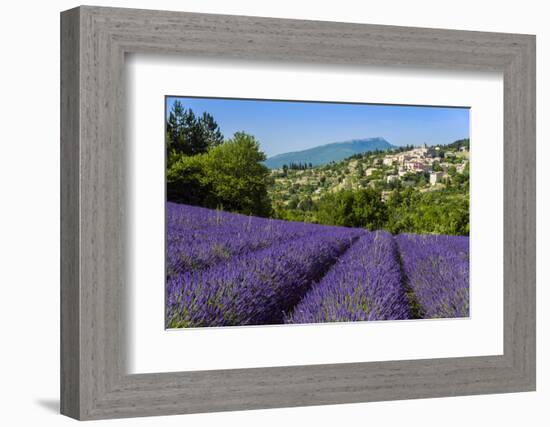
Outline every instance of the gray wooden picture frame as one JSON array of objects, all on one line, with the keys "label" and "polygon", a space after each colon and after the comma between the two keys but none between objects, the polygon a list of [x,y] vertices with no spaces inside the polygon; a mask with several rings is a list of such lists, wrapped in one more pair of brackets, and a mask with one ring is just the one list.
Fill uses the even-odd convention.
[{"label": "gray wooden picture frame", "polygon": [[[80,420],[220,411],[527,391],[535,390],[535,36],[525,35],[371,25],[82,6],[61,13],[61,413]],[[125,168],[124,60],[127,53],[157,53],[199,57],[256,59],[318,64],[408,66],[456,70],[490,70],[504,73],[504,355],[495,356],[454,358],[127,375],[125,368],[125,280],[127,276],[125,204],[126,173]]]}]

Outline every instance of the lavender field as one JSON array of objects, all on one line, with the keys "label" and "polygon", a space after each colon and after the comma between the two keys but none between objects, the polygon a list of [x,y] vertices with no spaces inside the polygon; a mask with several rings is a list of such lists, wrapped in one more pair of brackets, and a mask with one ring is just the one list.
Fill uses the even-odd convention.
[{"label": "lavender field", "polygon": [[432,318],[469,317],[469,237],[463,236],[401,234],[394,236],[384,231],[370,232],[364,229],[312,224],[254,217],[169,202],[167,206],[166,245],[166,327],[171,328],[254,325]]}]

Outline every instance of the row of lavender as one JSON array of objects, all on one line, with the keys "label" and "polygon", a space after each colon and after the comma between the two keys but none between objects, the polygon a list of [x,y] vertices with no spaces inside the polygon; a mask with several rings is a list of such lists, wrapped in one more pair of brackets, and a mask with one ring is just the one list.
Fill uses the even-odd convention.
[{"label": "row of lavender", "polygon": [[204,270],[221,262],[278,244],[303,237],[325,229],[321,225],[298,223],[234,214],[221,211],[172,203],[168,203],[166,212],[167,262],[166,268],[168,278],[188,272]]},{"label": "row of lavender", "polygon": [[468,317],[469,313],[469,238],[465,236],[421,235],[402,234],[395,237],[400,252],[403,269],[404,285],[407,289],[410,297],[410,304],[416,312],[414,317],[427,318],[445,318]]},{"label": "row of lavender", "polygon": [[286,323],[308,323],[344,321],[409,319],[409,310],[405,290],[401,282],[401,274],[396,244],[391,235],[386,232],[372,232],[361,236],[358,240],[321,280],[302,300],[295,308],[292,314],[286,318]]},{"label": "row of lavender", "polygon": [[388,233],[258,218],[169,203],[167,207],[167,327],[188,327],[372,320],[468,316],[468,237],[400,235],[395,238]]},{"label": "row of lavender", "polygon": [[167,207],[167,326],[172,327],[189,327],[266,324],[282,323],[284,314],[292,309],[316,281],[320,280],[330,267],[365,231],[340,227],[331,227],[258,218],[169,203]]}]

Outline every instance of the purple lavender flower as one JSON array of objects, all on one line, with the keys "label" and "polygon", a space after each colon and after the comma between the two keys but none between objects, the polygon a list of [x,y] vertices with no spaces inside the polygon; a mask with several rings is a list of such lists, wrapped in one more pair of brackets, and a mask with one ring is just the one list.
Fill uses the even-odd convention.
[{"label": "purple lavender flower", "polygon": [[324,227],[318,225],[267,219],[228,213],[208,209],[168,203],[167,208],[167,259],[166,266],[168,278],[185,272],[202,270],[223,261],[276,244],[306,236]]},{"label": "purple lavender flower", "polygon": [[413,305],[417,306],[418,316],[424,318],[453,318],[469,316],[469,238],[465,236],[447,236],[403,234],[396,237],[401,256],[405,278],[410,291]]},{"label": "purple lavender flower", "polygon": [[313,234],[243,255],[225,263],[218,264],[202,271],[188,272],[171,277],[167,284],[167,327],[186,327],[271,324],[283,323],[284,314],[297,304],[313,283],[321,278],[326,271],[363,231],[336,227],[326,227],[326,231]]},{"label": "purple lavender flower", "polygon": [[319,283],[315,285],[295,308],[292,314],[286,318],[286,323],[305,323],[373,320],[407,319],[409,310],[404,290],[402,286],[395,242],[388,232],[372,232],[364,235],[348,250],[322,279]]},{"label": "purple lavender flower", "polygon": [[260,218],[197,207],[168,203],[166,213],[167,246],[166,323],[168,327],[186,327],[296,323],[450,317],[469,316],[469,237],[403,234],[393,238],[389,233]]}]

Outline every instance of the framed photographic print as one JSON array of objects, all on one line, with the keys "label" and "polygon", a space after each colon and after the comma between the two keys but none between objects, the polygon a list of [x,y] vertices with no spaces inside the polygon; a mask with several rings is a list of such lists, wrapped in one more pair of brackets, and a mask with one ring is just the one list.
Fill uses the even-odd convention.
[{"label": "framed photographic print", "polygon": [[62,13],[61,116],[62,123],[61,412],[76,419],[96,419],[535,390],[535,36],[94,7],[83,6]]}]

